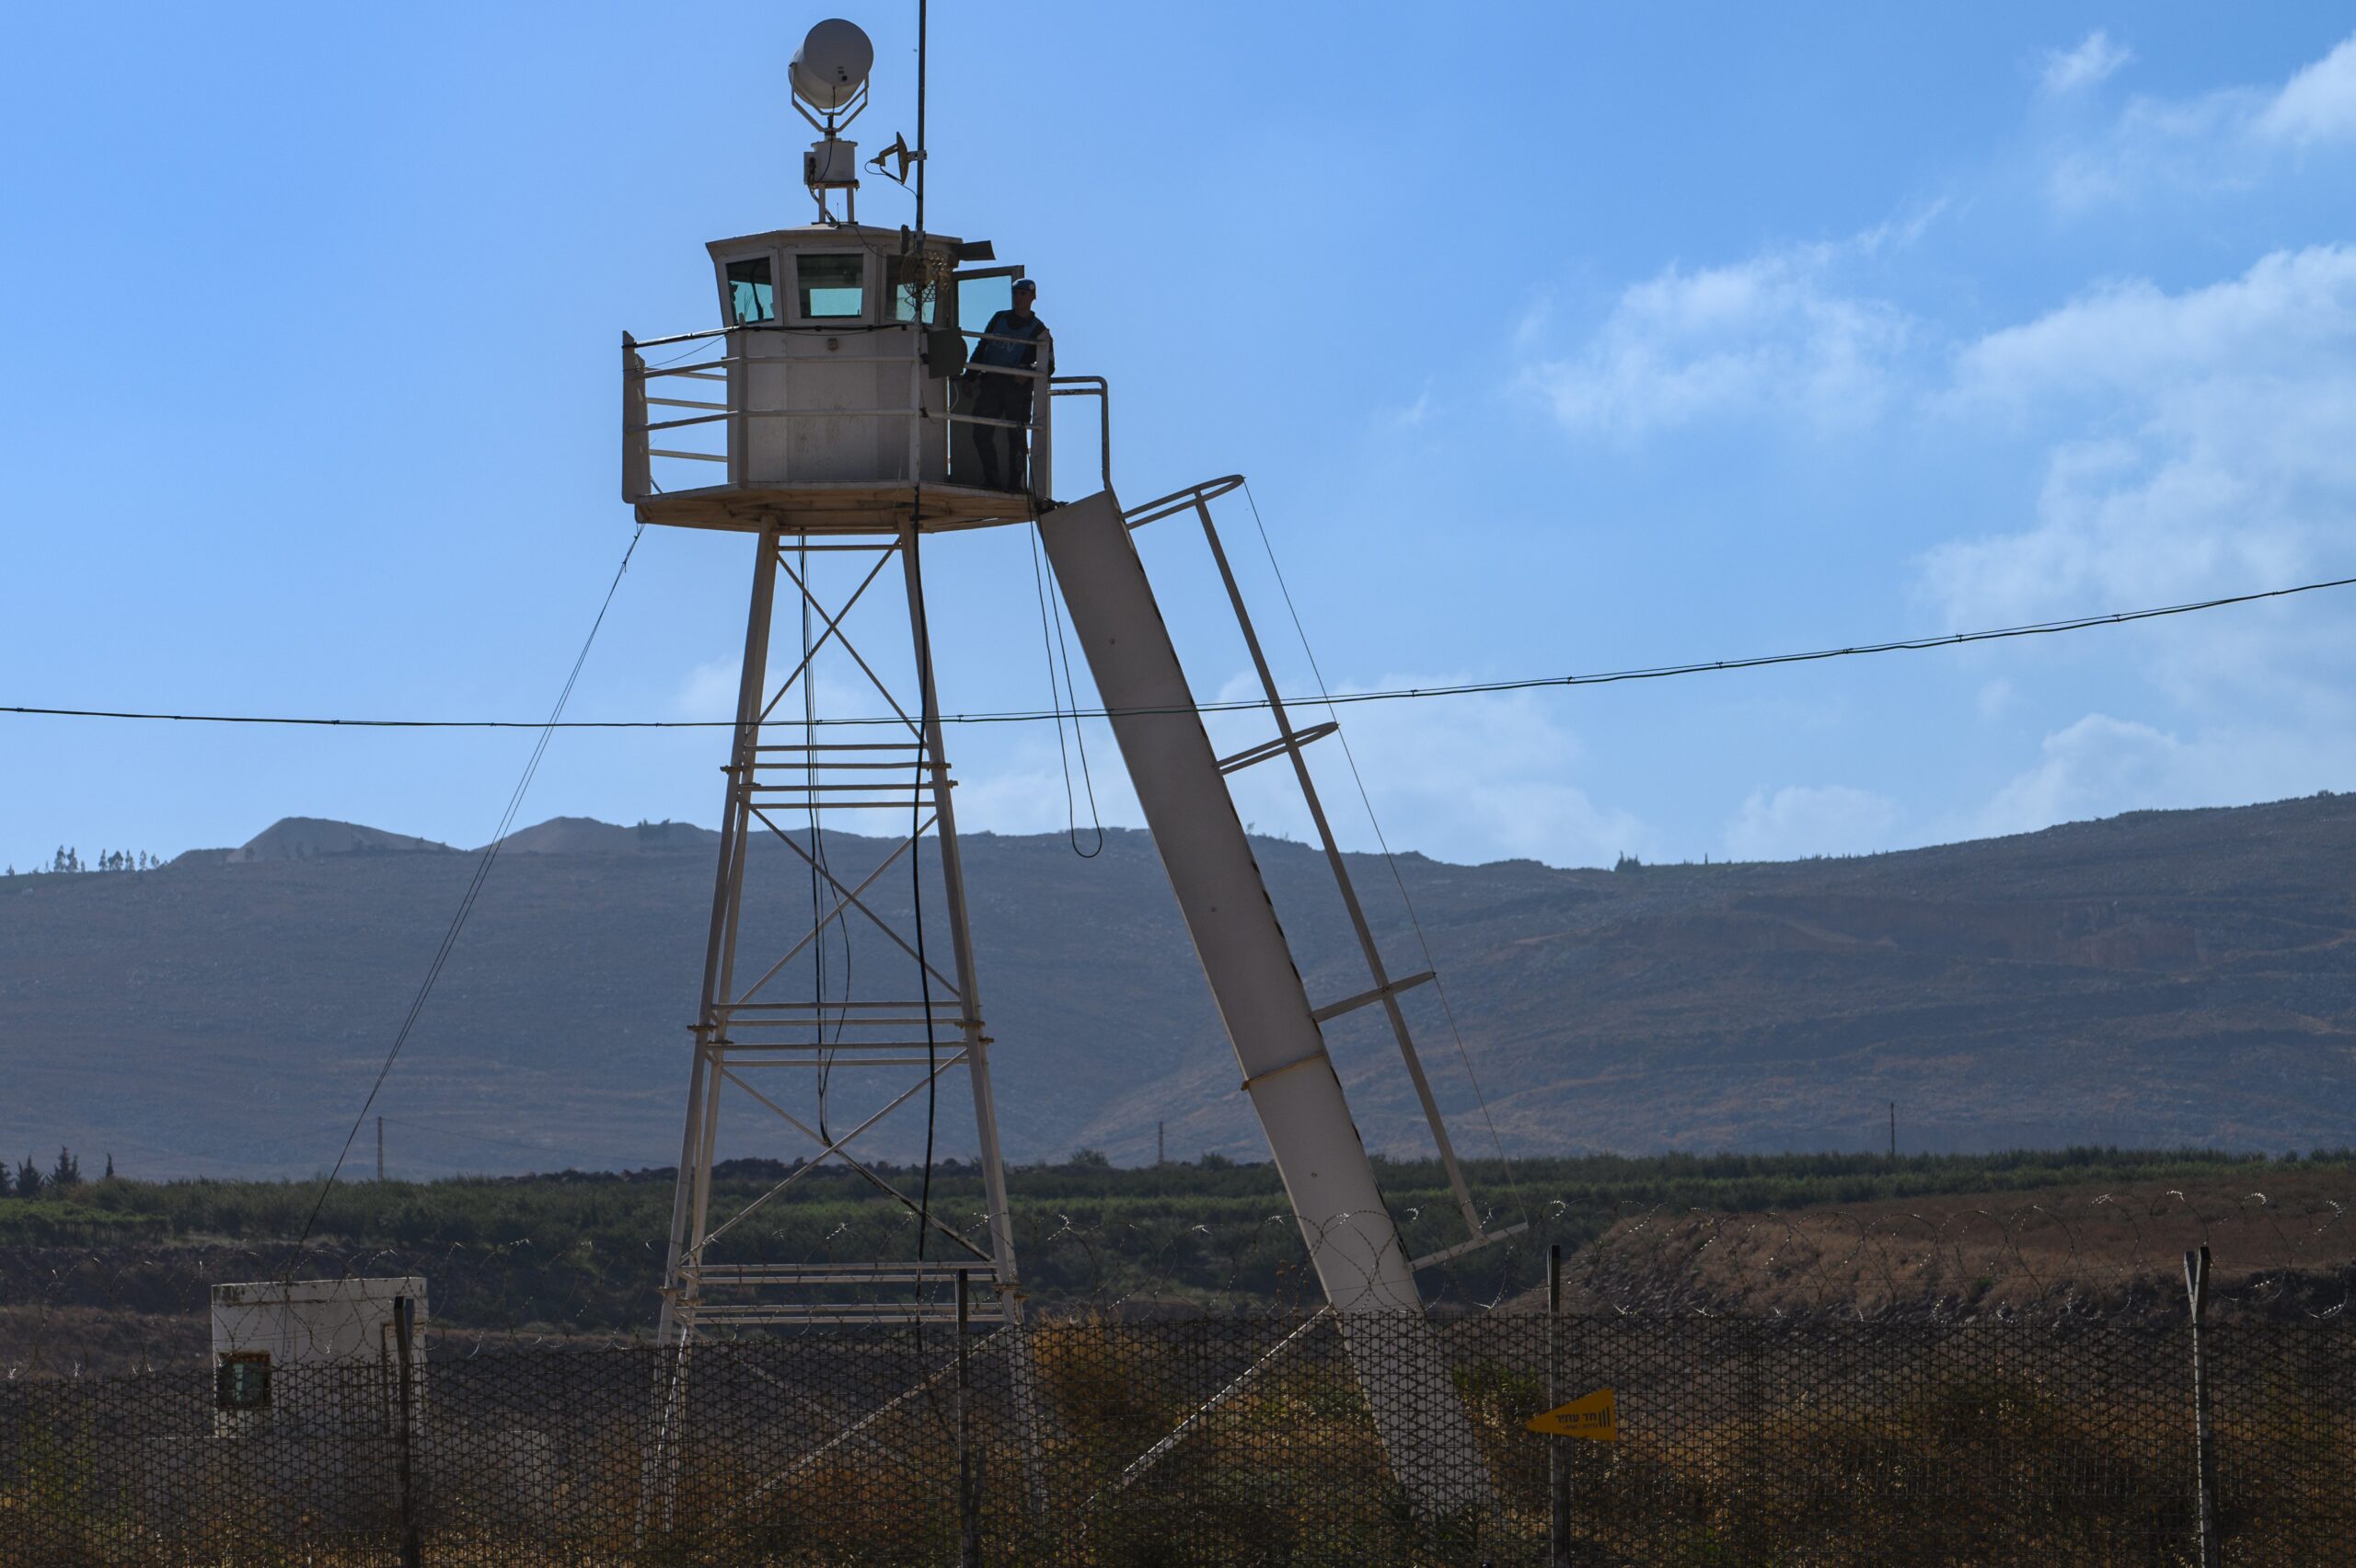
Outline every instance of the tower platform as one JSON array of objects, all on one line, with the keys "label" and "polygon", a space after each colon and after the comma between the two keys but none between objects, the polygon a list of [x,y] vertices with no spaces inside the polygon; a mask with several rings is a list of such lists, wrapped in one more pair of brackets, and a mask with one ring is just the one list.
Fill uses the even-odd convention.
[{"label": "tower platform", "polygon": [[634,502],[637,519],[649,524],[754,533],[774,526],[790,535],[827,536],[896,534],[911,522],[923,533],[947,532],[1031,521],[1038,513],[1037,503],[1028,495],[943,483],[912,487],[906,483],[846,481],[784,485],[718,485],[644,495]]}]

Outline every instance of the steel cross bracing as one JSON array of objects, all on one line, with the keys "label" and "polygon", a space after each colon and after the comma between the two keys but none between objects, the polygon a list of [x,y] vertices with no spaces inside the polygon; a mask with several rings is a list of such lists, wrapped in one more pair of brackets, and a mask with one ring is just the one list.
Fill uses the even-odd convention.
[{"label": "steel cross bracing", "polygon": [[[956,1271],[969,1270],[991,1282],[972,1315],[986,1321],[1019,1321],[1019,1291],[957,837],[925,620],[919,546],[912,525],[869,541],[808,539],[774,525],[758,536],[702,988],[664,1286],[660,1340],[685,1348],[700,1329],[950,1320]],[[762,1209],[826,1166],[846,1170],[916,1219],[903,1257],[788,1262],[761,1260],[756,1235]],[[879,1170],[857,1146],[888,1118],[922,1117],[960,1073],[969,1088],[987,1214],[976,1232],[924,1209],[919,1193]],[[829,744],[807,720],[821,663],[881,696],[900,721],[883,738]],[[723,1113],[780,1136],[760,1151],[803,1161],[752,1193],[716,1201],[712,1177]],[[826,836],[848,812],[871,834],[880,820],[895,825],[880,858],[849,873],[833,867]],[[909,637],[902,690],[878,671],[900,666],[854,644],[847,624],[862,605]],[[773,931],[748,908],[747,882],[807,890],[809,911]],[[881,974],[880,994],[826,995],[826,944],[860,941],[861,983]],[[920,891],[924,930],[884,908],[885,894],[907,890],[928,836],[937,848],[938,882]],[[768,682],[773,629],[790,618],[802,628],[793,663],[773,688]],[[839,1112],[830,1122],[819,1096],[829,1089]],[[905,619],[885,605],[905,597]],[[815,972],[811,995],[793,994]]]}]

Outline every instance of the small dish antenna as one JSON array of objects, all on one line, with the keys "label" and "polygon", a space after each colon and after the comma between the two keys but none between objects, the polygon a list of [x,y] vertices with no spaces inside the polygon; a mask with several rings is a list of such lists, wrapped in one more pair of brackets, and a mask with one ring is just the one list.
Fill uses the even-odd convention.
[{"label": "small dish antenna", "polygon": [[858,185],[857,145],[837,134],[867,106],[869,75],[873,63],[873,47],[867,34],[853,22],[833,17],[813,26],[789,65],[789,79],[796,110],[823,136],[804,156],[804,181],[818,204],[820,223],[834,223],[826,202],[827,190],[845,190],[846,216],[855,221],[855,194]]}]

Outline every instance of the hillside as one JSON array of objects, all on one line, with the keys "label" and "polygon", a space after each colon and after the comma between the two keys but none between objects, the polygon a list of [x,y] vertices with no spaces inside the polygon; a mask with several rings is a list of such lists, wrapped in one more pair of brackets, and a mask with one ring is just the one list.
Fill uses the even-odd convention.
[{"label": "hillside", "polygon": [[[2276,1149],[2356,1143],[2356,797],[2327,796],[2261,807],[2129,815],[1997,840],[1841,860],[1565,871],[1525,861],[1460,867],[1409,855],[1400,860],[1504,1143],[1510,1151],[1878,1148],[1892,1100],[1905,1151],[2101,1143]],[[304,1173],[332,1160],[470,874],[474,858],[390,834],[294,819],[231,854],[195,854],[151,873],[19,877],[0,886],[0,1151],[112,1153],[127,1173]],[[653,1166],[675,1160],[685,1052],[710,909],[710,836],[673,824],[629,829],[572,819],[520,832],[501,861],[382,1101],[396,1174]],[[1052,1159],[1091,1145],[1127,1163],[1150,1159],[1161,1120],[1173,1158],[1263,1148],[1149,839],[1118,831],[1085,862],[1057,836],[968,837],[966,863],[1009,1158]],[[1264,839],[1258,851],[1314,997],[1360,990],[1345,923],[1311,848]],[[1411,1091],[1376,1018],[1355,1014],[1333,1036],[1369,1145],[1404,1155],[1425,1148]],[[1410,995],[1434,1078],[1468,1155],[1488,1144],[1430,987]],[[798,859],[766,847],[746,919],[777,928],[808,892]],[[1370,859],[1357,874],[1396,969],[1424,966],[1384,867]],[[854,971],[873,984],[895,956],[882,939],[855,931]],[[827,837],[836,868],[854,879],[880,851],[878,841]],[[906,911],[907,881],[894,874],[872,890],[879,912]],[[943,1115],[941,1153],[969,1154],[972,1136]],[[914,1155],[921,1121],[876,1152]]]},{"label": "hillside", "polygon": [[347,823],[306,817],[283,818],[248,842],[221,857],[228,863],[305,859],[330,856],[416,853],[448,853],[452,847],[433,841]]}]

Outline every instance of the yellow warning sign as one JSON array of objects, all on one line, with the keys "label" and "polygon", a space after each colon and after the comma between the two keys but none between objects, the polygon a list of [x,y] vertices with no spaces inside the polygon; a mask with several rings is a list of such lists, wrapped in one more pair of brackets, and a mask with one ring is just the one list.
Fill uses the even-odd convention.
[{"label": "yellow warning sign", "polygon": [[1613,1389],[1604,1388],[1528,1420],[1526,1429],[1538,1433],[1604,1441],[1617,1441],[1616,1402]]}]

